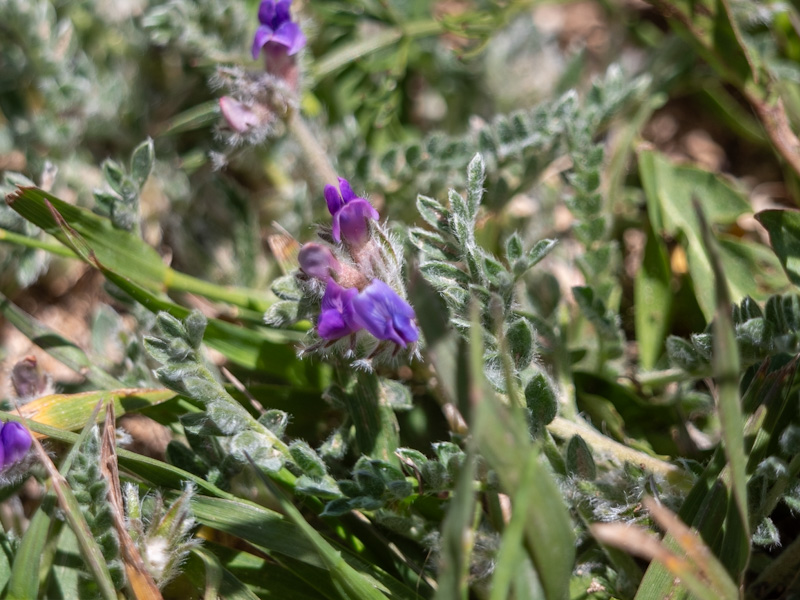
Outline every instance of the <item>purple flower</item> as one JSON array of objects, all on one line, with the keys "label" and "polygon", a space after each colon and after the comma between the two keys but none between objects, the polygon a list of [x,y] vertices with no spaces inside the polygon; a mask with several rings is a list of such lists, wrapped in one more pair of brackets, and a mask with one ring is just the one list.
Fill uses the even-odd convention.
[{"label": "purple flower", "polygon": [[298,255],[298,261],[303,272],[310,276],[324,281],[341,271],[341,266],[339,262],[328,247],[315,243],[306,243],[301,249]]},{"label": "purple flower", "polygon": [[358,294],[357,288],[343,288],[330,278],[321,302],[321,310],[317,326],[318,333],[323,339],[334,340],[357,332],[361,327],[354,322],[353,300]]},{"label": "purple flower", "polygon": [[417,340],[419,336],[415,321],[415,313],[411,306],[399,296],[389,285],[378,279],[374,279],[367,287],[352,300],[352,311],[355,324],[365,329],[376,338],[382,340],[389,340],[402,347]]},{"label": "purple flower", "polygon": [[0,460],[3,470],[25,457],[31,446],[32,442],[31,435],[24,426],[16,422],[8,422],[3,424],[0,433]]},{"label": "purple flower", "polygon": [[367,241],[369,234],[368,219],[378,220],[379,216],[378,212],[366,199],[356,196],[347,180],[340,177],[338,190],[334,186],[329,184],[325,186],[324,195],[330,212],[333,218],[332,227],[332,234],[335,241],[340,242],[344,239],[349,245],[359,247]]},{"label": "purple flower", "polygon": [[306,39],[299,26],[291,20],[290,12],[291,0],[262,0],[258,13],[258,18],[261,25],[256,32],[253,43],[252,50],[253,59],[257,59],[262,49],[268,44],[285,47],[287,55],[293,55],[306,45]]}]

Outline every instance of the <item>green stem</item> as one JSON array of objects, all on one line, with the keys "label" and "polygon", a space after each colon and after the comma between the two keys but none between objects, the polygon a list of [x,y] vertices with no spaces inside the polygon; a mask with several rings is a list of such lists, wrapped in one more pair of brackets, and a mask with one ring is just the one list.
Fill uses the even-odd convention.
[{"label": "green stem", "polygon": [[271,303],[265,299],[256,297],[261,295],[260,291],[237,288],[230,288],[212,283],[177,271],[169,269],[166,273],[164,282],[168,290],[193,293],[211,300],[223,302],[262,313],[268,309]]},{"label": "green stem", "polygon": [[567,439],[579,434],[596,451],[602,454],[610,454],[619,461],[632,463],[661,476],[674,485],[689,490],[693,482],[691,476],[680,468],[644,453],[630,448],[611,439],[585,424],[568,420],[558,416],[546,428],[555,436],[562,439]]},{"label": "green stem", "polygon": [[640,373],[635,376],[635,381],[642,386],[646,386],[661,387],[674,382],[678,382],[701,377],[690,375],[681,369],[677,368],[672,368],[663,370]]},{"label": "green stem", "polygon": [[317,183],[321,189],[326,184],[338,185],[338,180],[336,172],[323,149],[321,143],[313,134],[299,113],[293,110],[287,115],[286,124],[290,132],[300,146],[305,156],[306,161],[312,174],[316,175]]},{"label": "green stem", "polygon": [[[223,302],[262,313],[268,309],[271,303],[263,298],[257,298],[261,293],[256,290],[250,290],[239,288],[231,288],[211,283],[168,268],[163,282],[168,291],[175,291],[193,293],[204,297],[210,300]],[[59,243],[55,243],[27,236],[0,228],[0,242],[5,242],[25,247],[43,250],[51,254],[67,258],[79,258],[72,250]]]},{"label": "green stem", "polygon": [[434,20],[426,20],[408,23],[401,28],[389,28],[376,35],[358,41],[328,54],[317,62],[312,72],[312,79],[317,82],[332,73],[364,56],[388,47],[396,43],[404,37],[409,38],[425,37],[438,34],[444,31],[442,24]]},{"label": "green stem", "polygon": [[4,229],[0,228],[0,242],[12,243],[20,246],[44,250],[52,254],[64,257],[73,258],[77,258],[74,252],[60,244],[34,238],[20,234]]}]

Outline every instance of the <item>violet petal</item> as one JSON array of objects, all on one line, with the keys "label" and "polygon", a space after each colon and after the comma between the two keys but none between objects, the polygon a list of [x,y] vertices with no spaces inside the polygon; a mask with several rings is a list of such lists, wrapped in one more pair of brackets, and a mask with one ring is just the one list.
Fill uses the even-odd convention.
[{"label": "violet petal", "polygon": [[306,40],[305,36],[299,26],[295,22],[288,21],[281,24],[275,31],[272,41],[284,45],[287,49],[287,54],[290,56],[295,54],[306,45]]},{"label": "violet petal", "polygon": [[354,288],[344,289],[331,279],[328,283],[321,304],[321,310],[317,326],[317,332],[323,339],[335,340],[355,332],[361,328],[354,322],[354,312],[352,302],[358,294],[358,290]]},{"label": "violet petal", "polygon": [[285,22],[291,20],[290,11],[292,0],[279,0],[275,5],[275,21],[274,26],[276,27]]},{"label": "violet petal", "polygon": [[15,422],[8,422],[3,427],[0,436],[4,452],[4,460],[3,464],[7,466],[22,459],[27,453],[31,447],[32,441],[31,435],[25,427],[19,423]]},{"label": "violet petal", "polygon": [[346,179],[339,177],[338,179],[339,183],[339,187],[343,201],[345,204],[349,202],[357,197],[348,181]]},{"label": "violet petal", "polygon": [[258,11],[258,16],[259,22],[263,25],[269,26],[270,28],[274,28],[274,21],[276,14],[276,6],[274,0],[263,0],[260,4]]},{"label": "violet petal", "polygon": [[333,217],[338,212],[344,204],[340,191],[334,186],[330,184],[326,184],[324,190],[324,195],[329,211]]},{"label": "violet petal", "polygon": [[257,59],[263,47],[272,39],[274,32],[268,25],[262,25],[257,30],[255,34],[252,49],[252,55],[254,59]]},{"label": "violet petal", "polygon": [[334,216],[333,223],[333,237],[338,242],[343,240],[352,246],[358,247],[364,244],[369,236],[369,219],[377,220],[379,215],[376,209],[365,199],[357,197],[343,206]]},{"label": "violet petal", "polygon": [[378,339],[391,341],[398,345],[403,347],[418,340],[419,334],[414,320],[415,316],[413,308],[405,301],[389,286],[383,281],[376,279],[352,300],[352,306],[355,323],[366,329],[371,334]]}]

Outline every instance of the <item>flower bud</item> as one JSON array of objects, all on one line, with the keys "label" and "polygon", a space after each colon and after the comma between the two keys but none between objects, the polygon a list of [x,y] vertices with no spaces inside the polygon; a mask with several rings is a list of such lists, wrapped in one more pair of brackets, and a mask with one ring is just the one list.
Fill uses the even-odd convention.
[{"label": "flower bud", "polygon": [[25,427],[19,423],[15,422],[8,422],[3,425],[0,431],[0,441],[2,445],[2,463],[4,469],[24,458],[32,444],[32,440],[31,435]]},{"label": "flower bud", "polygon": [[307,243],[301,249],[298,255],[298,261],[303,272],[312,277],[325,281],[341,272],[341,266],[339,262],[328,247],[317,243]]},{"label": "flower bud", "polygon": [[235,131],[239,133],[246,133],[252,129],[266,125],[270,119],[270,113],[265,107],[258,105],[248,106],[237,100],[228,96],[224,96],[220,98],[219,103],[222,114],[227,124]]}]

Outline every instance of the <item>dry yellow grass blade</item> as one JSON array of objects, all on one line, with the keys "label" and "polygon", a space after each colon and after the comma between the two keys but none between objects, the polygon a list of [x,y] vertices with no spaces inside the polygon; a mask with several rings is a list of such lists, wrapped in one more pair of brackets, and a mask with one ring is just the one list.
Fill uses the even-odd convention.
[{"label": "dry yellow grass blade", "polygon": [[[22,416],[44,424],[67,430],[77,430],[83,427],[91,415],[94,408],[100,400],[105,404],[113,403],[116,414],[123,414],[162,403],[175,397],[177,393],[166,389],[146,389],[131,388],[125,389],[95,391],[76,394],[53,394],[36,399],[20,407],[19,411]],[[39,439],[44,436],[34,433]]]},{"label": "dry yellow grass blade", "polygon": [[103,428],[100,459],[100,468],[109,485],[108,499],[111,506],[114,523],[119,539],[121,557],[124,563],[129,587],[137,600],[160,600],[162,596],[159,589],[156,585],[126,527],[124,509],[120,485],[116,449],[115,413],[114,403],[108,402],[106,406],[105,422]]}]

